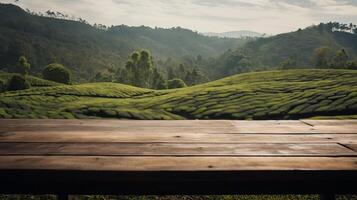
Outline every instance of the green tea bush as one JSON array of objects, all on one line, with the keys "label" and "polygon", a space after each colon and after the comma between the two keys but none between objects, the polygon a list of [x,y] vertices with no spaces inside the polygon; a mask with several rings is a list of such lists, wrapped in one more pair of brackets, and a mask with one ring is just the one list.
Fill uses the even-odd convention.
[{"label": "green tea bush", "polygon": [[56,63],[51,63],[53,64],[49,64],[43,71],[42,74],[45,80],[46,79],[52,81],[59,82],[57,83],[69,84],[71,80],[71,74],[69,70],[67,68],[60,64]]},{"label": "green tea bush", "polygon": [[12,91],[28,89],[30,88],[30,84],[23,75],[16,74],[12,76],[7,85],[8,85],[7,89],[10,91]]},{"label": "green tea bush", "polygon": [[5,92],[7,89],[7,82],[3,80],[0,80],[0,93],[3,92]]},{"label": "green tea bush", "polygon": [[[351,118],[357,116],[357,71],[341,70],[286,70],[277,71],[241,74],[212,82],[200,85],[172,90],[151,90],[114,83],[91,83],[76,85],[63,85],[50,87],[32,88],[28,90],[0,93],[0,107],[13,117],[18,118],[108,118],[143,119],[155,120],[160,119],[297,119],[315,117],[328,117]],[[9,118],[9,116],[0,116],[2,118]],[[0,73],[0,81],[2,77]]]},{"label": "green tea bush", "polygon": [[182,88],[187,87],[187,86],[183,80],[179,79],[171,79],[173,80],[169,80],[168,83],[168,88],[171,89]]}]

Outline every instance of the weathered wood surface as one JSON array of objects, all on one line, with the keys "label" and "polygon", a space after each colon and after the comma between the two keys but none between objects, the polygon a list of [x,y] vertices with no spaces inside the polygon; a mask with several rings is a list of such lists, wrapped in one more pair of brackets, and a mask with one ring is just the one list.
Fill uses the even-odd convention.
[{"label": "weathered wood surface", "polygon": [[296,121],[231,121],[227,120],[217,121],[141,121],[119,120],[0,120],[0,193],[21,193],[25,192],[38,193],[63,193],[68,192],[76,194],[100,193],[141,194],[229,194],[252,193],[320,193],[326,191],[336,193],[357,193],[357,124],[356,120],[338,121],[329,120],[321,121],[306,120]]}]

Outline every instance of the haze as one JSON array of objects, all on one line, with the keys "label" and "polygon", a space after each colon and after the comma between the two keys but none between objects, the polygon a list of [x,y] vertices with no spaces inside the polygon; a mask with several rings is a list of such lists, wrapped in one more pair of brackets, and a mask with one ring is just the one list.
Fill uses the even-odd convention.
[{"label": "haze", "polygon": [[70,15],[74,15],[85,19],[91,23],[99,23],[107,25],[115,25],[124,24],[134,26],[144,25],[154,27],[164,27],[166,28],[179,26],[202,32],[221,32],[241,30],[247,30],[270,34],[274,34],[291,31],[321,22],[336,21],[348,23],[357,21],[357,0],[301,0],[297,1],[293,0],[251,0],[247,1],[241,0],[134,0],[46,0],[0,0],[1,3],[12,3],[37,12],[44,12],[48,10],[57,11]]}]

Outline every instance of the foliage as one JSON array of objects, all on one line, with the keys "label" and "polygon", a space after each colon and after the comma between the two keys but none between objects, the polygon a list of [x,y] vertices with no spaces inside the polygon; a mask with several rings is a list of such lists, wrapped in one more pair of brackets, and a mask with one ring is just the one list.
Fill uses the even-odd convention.
[{"label": "foliage", "polygon": [[187,86],[183,80],[176,78],[177,79],[172,79],[168,81],[168,88],[171,89],[182,88],[187,87]]},{"label": "foliage", "polygon": [[[186,59],[181,61],[183,62],[179,64],[171,59],[168,59],[164,62],[162,62],[158,63],[161,68],[165,69],[166,73],[166,76],[168,80],[178,78],[183,80],[186,84],[191,86],[207,82],[209,81],[208,74],[208,70],[204,68],[208,65],[202,57],[197,57],[200,58],[196,60],[194,59],[188,59],[188,57],[186,57]],[[202,71],[202,70],[206,70],[206,73]]]},{"label": "foliage", "polygon": [[322,68],[343,69],[357,69],[355,66],[356,62],[354,61],[349,60],[349,57],[347,53],[344,49],[337,51],[334,55],[331,49],[327,47],[320,47],[322,48],[317,48],[314,52],[313,60],[316,67],[317,68]]},{"label": "foliage", "polygon": [[166,89],[166,82],[163,76],[153,65],[152,57],[149,51],[143,50],[139,52],[133,52],[130,58],[127,62],[124,68],[119,68],[116,74],[117,78],[117,82],[144,88],[162,89]]},{"label": "foliage", "polygon": [[297,67],[297,65],[296,60],[288,58],[288,59],[285,60],[278,65],[278,68],[281,69],[293,69]]},{"label": "foliage", "polygon": [[31,66],[28,62],[26,58],[23,56],[21,56],[18,61],[17,68],[16,66],[16,70],[15,72],[20,74],[24,76],[28,75],[29,73],[30,68]]},{"label": "foliage", "polygon": [[[0,69],[5,69],[12,72],[17,60],[21,56],[26,56],[29,60],[32,66],[31,71],[35,73],[41,73],[42,70],[48,63],[59,62],[66,66],[71,70],[76,81],[87,81],[106,68],[114,64],[118,67],[124,65],[126,60],[127,55],[136,49],[150,49],[156,57],[155,60],[170,58],[178,59],[186,55],[190,55],[215,56],[230,48],[236,48],[244,44],[246,40],[242,39],[216,38],[204,36],[196,32],[178,27],[168,29],[144,27],[114,26],[107,28],[97,28],[85,23],[83,20],[72,21],[62,14],[51,10],[48,14],[51,18],[31,14],[14,5],[4,4],[0,4]],[[54,16],[60,19],[53,19]]]},{"label": "foliage", "polygon": [[[27,76],[26,77],[27,81],[30,83],[31,87],[41,87],[56,86],[61,85],[61,84],[54,82],[46,80],[29,75]],[[0,82],[4,83],[6,85],[5,89],[7,90],[7,84],[9,80],[13,77],[14,73],[10,73],[0,72]]]},{"label": "foliage", "polygon": [[321,47],[314,50],[313,59],[314,64],[316,68],[325,68],[329,66],[330,64],[330,59],[332,56],[332,50],[328,47]]},{"label": "foliage", "polygon": [[23,75],[16,74],[12,76],[7,85],[9,91],[21,90],[28,89],[29,89],[31,85],[30,84]]},{"label": "foliage", "polygon": [[349,58],[345,50],[343,49],[341,50],[339,50],[333,58],[332,68],[346,68],[347,64]]},{"label": "foliage", "polygon": [[7,84],[7,81],[5,81],[1,79],[0,80],[0,93],[3,92],[7,91],[7,86],[8,88]]},{"label": "foliage", "polygon": [[[316,50],[320,48],[325,51],[330,48],[331,52],[319,52],[325,54],[327,54],[336,52],[342,49],[349,53],[350,60],[356,58],[357,54],[357,35],[350,32],[350,29],[345,29],[333,28],[333,26],[340,27],[342,25],[333,25],[333,23],[322,24],[322,23],[315,26],[311,26],[305,29],[300,29],[294,32],[286,33],[266,38],[260,38],[256,40],[248,42],[244,47],[239,49],[241,53],[247,57],[254,67],[252,67],[254,71],[258,70],[273,69],[277,68],[279,64],[289,59],[296,61],[296,68],[303,67],[308,68],[312,68],[317,64],[319,68],[323,67],[326,68],[323,63],[316,63],[316,57],[312,59],[313,55],[316,55]],[[221,64],[215,68],[225,67]],[[250,71],[249,68],[244,70],[245,72]]]},{"label": "foliage", "polygon": [[337,116],[345,118],[349,118],[357,115],[357,71],[351,70],[309,70],[288,70],[250,73],[241,74],[216,81],[191,87],[171,90],[153,90],[140,88],[114,83],[97,83],[74,85],[68,85],[39,88],[32,88],[28,90],[0,93],[0,106],[3,110],[2,118],[110,118],[143,119],[297,119],[315,117],[330,117]]},{"label": "foliage", "polygon": [[65,84],[69,84],[71,80],[71,74],[69,70],[67,68],[60,64],[56,63],[52,63],[45,67],[45,68],[42,73],[44,79],[56,82]]}]

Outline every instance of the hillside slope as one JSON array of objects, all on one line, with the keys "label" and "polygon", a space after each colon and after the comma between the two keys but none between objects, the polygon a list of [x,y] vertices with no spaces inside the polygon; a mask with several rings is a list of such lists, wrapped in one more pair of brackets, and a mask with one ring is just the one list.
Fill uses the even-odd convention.
[{"label": "hillside slope", "polygon": [[155,60],[170,57],[177,58],[188,55],[193,56],[201,55],[206,57],[217,55],[230,48],[238,48],[245,40],[233,39],[213,38],[201,35],[195,32],[181,28],[166,29],[143,27],[114,26],[106,30],[99,29],[87,24],[75,21],[37,16],[28,13],[16,6],[7,4],[0,4],[0,68],[6,68],[10,72],[15,65],[19,57],[23,55],[27,57],[32,65],[31,69],[33,73],[39,73],[48,63],[55,62],[60,62],[71,69],[76,77],[85,78],[93,77],[96,72],[108,67],[121,65],[126,62],[128,56],[135,50],[142,49],[149,49],[155,57]]},{"label": "hillside slope", "polygon": [[261,64],[267,66],[276,67],[282,62],[287,59],[291,59],[295,61],[297,66],[313,66],[311,63],[313,55],[315,49],[322,47],[328,47],[335,52],[342,49],[346,50],[351,58],[357,58],[357,34],[353,34],[345,32],[337,31],[333,32],[328,24],[321,24],[317,26],[312,26],[305,29],[294,32],[277,35],[272,37],[264,38],[249,42],[246,45],[242,50],[247,56]]},{"label": "hillside slope", "polygon": [[48,87],[0,94],[0,117],[5,118],[91,118],[96,117],[138,119],[296,119],[323,116],[341,116],[347,118],[357,116],[357,72],[348,70],[286,70],[243,74],[196,86],[181,89],[158,91],[138,88],[112,83],[104,83]]},{"label": "hillside slope", "polygon": [[[27,76],[27,79],[32,87],[40,87],[57,86],[62,85],[62,84],[55,82],[47,80],[42,79],[34,76],[29,76],[31,75]],[[1,84],[2,84],[6,85],[9,80],[14,74],[12,73],[8,73],[0,72],[0,80]]]}]

